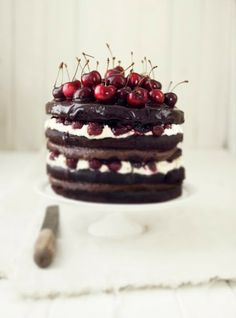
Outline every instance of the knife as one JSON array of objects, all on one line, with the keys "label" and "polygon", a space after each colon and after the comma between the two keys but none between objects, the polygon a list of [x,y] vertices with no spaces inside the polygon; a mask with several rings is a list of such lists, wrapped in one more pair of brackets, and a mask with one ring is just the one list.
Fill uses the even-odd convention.
[{"label": "knife", "polygon": [[59,224],[59,207],[55,205],[56,206],[49,206],[47,207],[43,223],[38,237],[35,243],[34,250],[34,260],[37,265],[42,268],[48,267],[52,262],[56,252],[56,240]]}]

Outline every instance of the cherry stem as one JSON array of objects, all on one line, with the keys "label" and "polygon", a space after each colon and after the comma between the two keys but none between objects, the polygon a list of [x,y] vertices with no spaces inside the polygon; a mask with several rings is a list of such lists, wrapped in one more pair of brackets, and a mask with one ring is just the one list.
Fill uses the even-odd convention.
[{"label": "cherry stem", "polygon": [[187,80],[183,80],[185,81],[182,81],[178,83],[172,88],[171,92],[178,86],[181,84],[185,83],[189,83],[189,81]]},{"label": "cherry stem", "polygon": [[113,63],[113,67],[114,67],[115,57],[114,57],[111,49],[109,44],[107,42],[106,45],[109,51],[111,58],[113,62],[111,63]]},{"label": "cherry stem", "polygon": [[142,68],[142,74],[144,74],[144,62],[145,61],[141,60]]},{"label": "cherry stem", "polygon": [[[154,68],[150,59],[149,58],[148,62],[150,65],[153,79],[155,79],[155,77]],[[149,75],[150,75],[150,74],[149,73]]]},{"label": "cherry stem", "polygon": [[70,81],[70,77],[67,65],[66,63],[63,63],[66,70],[67,75],[68,77],[69,82]]},{"label": "cherry stem", "polygon": [[173,83],[173,81],[170,81],[169,86],[168,84],[167,92],[169,92],[171,87]]},{"label": "cherry stem", "polygon": [[[124,74],[125,72],[126,71],[130,68],[136,63],[132,62],[128,67],[121,72],[122,73]],[[133,71],[132,69],[131,71]]]},{"label": "cherry stem", "polygon": [[[56,87],[58,79],[60,74],[63,69],[63,64],[65,63],[61,62],[59,65],[57,74],[56,79],[54,85],[54,89]],[[62,81],[63,83],[63,80]],[[61,84],[62,86],[62,83]]]},{"label": "cherry stem", "polygon": [[106,73],[105,80],[105,87],[107,84],[107,74],[109,67],[110,60],[111,59],[107,58],[107,64],[106,71],[105,75]]},{"label": "cherry stem", "polygon": [[131,51],[131,63],[135,62],[133,60],[133,51]]},{"label": "cherry stem", "polygon": [[121,63],[121,60],[118,60],[118,64],[120,67]]},{"label": "cherry stem", "polygon": [[149,78],[151,73],[154,74],[153,71],[153,70],[157,68],[159,66],[153,66],[150,71],[148,75]]},{"label": "cherry stem", "polygon": [[145,70],[144,74],[147,74],[147,59],[148,58],[144,57],[144,65],[145,67],[144,72]]},{"label": "cherry stem", "polygon": [[116,57],[112,57],[112,65],[113,69],[115,65],[115,61]]},{"label": "cherry stem", "polygon": [[79,66],[81,66],[80,63],[81,61],[82,60],[77,57],[76,58],[77,60],[77,64],[75,72],[73,77],[72,80],[73,82],[75,80],[78,70]]},{"label": "cherry stem", "polygon": [[96,72],[98,70],[99,62],[100,61],[96,61]]},{"label": "cherry stem", "polygon": [[86,60],[86,62],[81,71],[81,78],[83,76],[84,72],[85,69],[89,62],[89,60]]}]

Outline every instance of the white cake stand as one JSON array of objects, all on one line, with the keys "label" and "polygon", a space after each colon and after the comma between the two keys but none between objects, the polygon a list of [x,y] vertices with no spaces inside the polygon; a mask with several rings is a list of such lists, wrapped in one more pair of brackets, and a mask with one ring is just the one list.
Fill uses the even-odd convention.
[{"label": "white cake stand", "polygon": [[110,211],[105,216],[92,223],[88,227],[88,233],[93,236],[105,238],[121,239],[125,237],[141,235],[148,231],[147,227],[133,220],[129,217],[127,212],[142,211],[156,211],[168,206],[175,206],[190,198],[195,192],[195,187],[188,183],[184,183],[182,196],[178,198],[166,202],[143,204],[119,204],[99,203],[87,202],[66,198],[55,193],[52,189],[48,181],[44,179],[37,182],[36,187],[36,192],[40,195],[58,204],[61,203],[72,204],[80,207],[80,209],[85,209],[91,211]]}]

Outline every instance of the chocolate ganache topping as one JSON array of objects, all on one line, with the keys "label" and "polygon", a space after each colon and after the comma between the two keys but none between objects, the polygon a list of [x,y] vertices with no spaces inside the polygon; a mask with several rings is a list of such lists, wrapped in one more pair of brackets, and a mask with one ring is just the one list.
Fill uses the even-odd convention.
[{"label": "chocolate ganache topping", "polygon": [[182,124],[184,121],[184,112],[176,108],[171,108],[164,104],[160,105],[160,107],[155,107],[147,106],[143,108],[129,108],[121,105],[111,104],[103,104],[96,102],[84,103],[80,103],[72,101],[54,101],[56,100],[46,103],[46,110],[47,114],[51,114],[52,116],[59,117],[72,121],[86,121],[103,122],[116,121],[122,124],[134,125],[138,123],[143,125],[150,124]]}]

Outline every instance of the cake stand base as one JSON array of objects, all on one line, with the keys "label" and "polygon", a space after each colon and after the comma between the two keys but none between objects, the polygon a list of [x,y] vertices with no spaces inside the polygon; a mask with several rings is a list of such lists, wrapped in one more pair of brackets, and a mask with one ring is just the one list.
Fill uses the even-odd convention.
[{"label": "cake stand base", "polygon": [[45,179],[37,182],[36,189],[37,193],[50,200],[53,204],[67,203],[65,204],[75,205],[81,209],[88,211],[88,213],[93,213],[93,211],[104,212],[106,214],[90,224],[87,230],[89,235],[100,238],[116,239],[120,239],[132,236],[142,235],[148,231],[147,226],[139,223],[130,217],[129,212],[133,212],[150,211],[157,211],[165,206],[176,205],[189,198],[193,194],[195,193],[195,189],[192,185],[184,183],[183,192],[181,197],[166,202],[145,204],[122,204],[96,203],[73,200],[73,199],[66,198],[56,194],[52,189],[48,181]]}]

